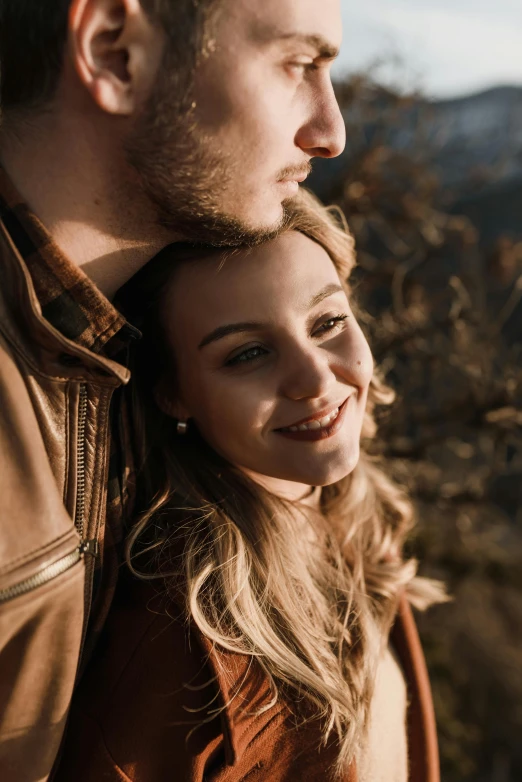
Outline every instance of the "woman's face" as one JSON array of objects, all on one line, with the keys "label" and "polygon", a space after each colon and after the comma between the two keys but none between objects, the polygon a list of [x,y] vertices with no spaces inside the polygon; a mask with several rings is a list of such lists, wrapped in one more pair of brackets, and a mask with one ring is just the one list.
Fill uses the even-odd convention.
[{"label": "woman's face", "polygon": [[282,483],[327,486],[352,472],[359,458],[359,441],[373,364],[369,347],[355,319],[333,263],[323,248],[300,233],[289,231],[274,241],[226,260],[213,258],[180,265],[166,295],[163,317],[177,370],[176,391],[166,378],[158,395],[162,408],[179,418],[190,418],[206,441],[229,461],[270,487],[270,480],[284,493]]}]

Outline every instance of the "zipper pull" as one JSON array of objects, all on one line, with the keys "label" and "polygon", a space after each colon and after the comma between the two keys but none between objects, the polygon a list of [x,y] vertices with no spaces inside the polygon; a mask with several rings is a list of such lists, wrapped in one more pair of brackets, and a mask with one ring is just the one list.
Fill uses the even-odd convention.
[{"label": "zipper pull", "polygon": [[94,540],[82,541],[80,542],[79,549],[80,555],[84,556],[84,555],[88,554],[96,558],[99,553],[99,545],[97,539],[92,539]]}]

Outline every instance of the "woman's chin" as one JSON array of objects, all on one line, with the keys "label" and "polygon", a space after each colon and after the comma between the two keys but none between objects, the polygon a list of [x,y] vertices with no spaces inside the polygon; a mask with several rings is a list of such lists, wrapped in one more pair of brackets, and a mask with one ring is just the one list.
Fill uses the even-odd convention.
[{"label": "woman's chin", "polygon": [[354,447],[334,458],[313,460],[301,465],[294,463],[289,471],[282,470],[280,478],[307,485],[322,487],[331,485],[345,478],[353,472],[359,462],[360,450],[358,442]]},{"label": "woman's chin", "polygon": [[345,478],[353,472],[359,462],[360,454],[360,446],[358,440],[329,454],[315,455],[308,454],[305,458],[289,459],[287,453],[283,459],[280,454],[272,454],[270,458],[256,459],[254,454],[250,460],[231,459],[229,455],[223,454],[228,460],[260,484],[272,490],[274,486],[278,487],[275,493],[280,493],[279,482],[311,486],[322,487],[331,485]]},{"label": "woman's chin", "polygon": [[355,469],[358,463],[358,458],[347,464],[338,467],[337,469],[326,471],[324,475],[319,475],[312,485],[324,487],[337,483],[350,475]]}]

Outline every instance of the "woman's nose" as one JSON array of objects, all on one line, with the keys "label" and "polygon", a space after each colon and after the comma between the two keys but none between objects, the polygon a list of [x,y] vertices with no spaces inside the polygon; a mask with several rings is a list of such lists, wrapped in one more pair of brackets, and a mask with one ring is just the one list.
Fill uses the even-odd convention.
[{"label": "woman's nose", "polygon": [[282,357],[281,366],[282,364],[281,390],[283,395],[294,400],[326,397],[332,385],[335,381],[335,376],[331,369],[326,355],[321,355],[320,351],[303,350],[295,347],[290,355]]}]

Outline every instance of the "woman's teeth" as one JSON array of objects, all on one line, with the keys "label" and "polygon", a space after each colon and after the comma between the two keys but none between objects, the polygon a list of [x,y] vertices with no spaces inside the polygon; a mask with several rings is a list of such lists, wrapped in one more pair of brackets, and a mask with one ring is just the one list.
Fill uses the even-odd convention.
[{"label": "woman's teeth", "polygon": [[314,420],[307,423],[284,428],[283,431],[287,431],[294,432],[301,431],[316,430],[327,427],[337,416],[339,412],[339,408],[337,408],[323,418]]}]

